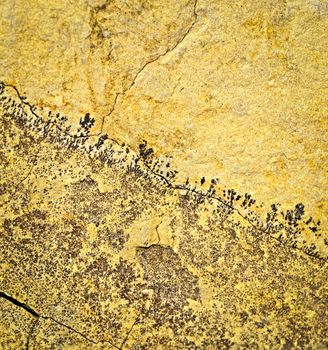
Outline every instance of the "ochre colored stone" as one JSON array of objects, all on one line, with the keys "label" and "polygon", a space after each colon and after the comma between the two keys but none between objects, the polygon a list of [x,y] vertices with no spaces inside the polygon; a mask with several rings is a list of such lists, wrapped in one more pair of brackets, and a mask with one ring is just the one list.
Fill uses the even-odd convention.
[{"label": "ochre colored stone", "polygon": [[328,250],[327,111],[328,4],[325,0],[265,1],[134,1],[3,0],[0,5],[0,125],[2,137],[0,141],[0,256],[0,347],[6,349],[325,349],[328,345],[327,264]]}]

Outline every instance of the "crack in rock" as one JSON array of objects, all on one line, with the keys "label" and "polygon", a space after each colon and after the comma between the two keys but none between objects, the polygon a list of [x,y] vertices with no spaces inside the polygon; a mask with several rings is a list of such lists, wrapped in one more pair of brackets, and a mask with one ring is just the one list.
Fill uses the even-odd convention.
[{"label": "crack in rock", "polygon": [[109,341],[95,341],[89,338],[81,332],[57,320],[50,316],[45,316],[41,315],[36,311],[26,304],[22,302],[3,292],[0,292],[0,298],[2,298],[23,309],[30,314],[36,318],[36,321],[32,327],[27,340],[26,349],[28,349],[29,344],[31,335],[33,332],[37,322],[41,319],[47,320],[51,320],[59,325],[68,329],[79,335],[88,341],[94,344],[107,343],[108,343],[115,348],[121,350],[121,347],[116,346],[115,344]]},{"label": "crack in rock", "polygon": [[122,350],[129,337],[132,332],[133,329],[138,322],[139,324],[140,317],[141,319],[141,315],[140,313],[133,323],[128,331],[119,348]]},{"label": "crack in rock", "polygon": [[[134,158],[132,158],[132,163],[126,164],[129,170],[137,171],[147,177],[151,174],[163,182],[167,186],[174,190],[181,192],[185,191],[186,196],[190,194],[194,196],[196,201],[202,202],[206,199],[216,201],[227,209],[229,215],[233,212],[245,220],[256,230],[265,235],[270,234],[271,237],[281,243],[288,241],[288,237],[294,235],[294,231],[288,236],[292,222],[287,226],[278,220],[280,236],[273,230],[273,234],[270,233],[272,229],[268,221],[264,221],[258,217],[249,217],[248,213],[244,214],[239,208],[234,205],[233,200],[228,201],[227,199],[216,195],[216,191],[212,185],[205,191],[189,184],[188,178],[185,184],[174,183],[174,178],[167,177],[156,171],[155,165],[151,166],[147,157],[136,153]],[[50,121],[46,121],[35,112],[35,107],[29,103],[25,101],[25,97],[20,95],[17,88],[9,84],[2,83],[2,86],[9,86],[15,90],[19,99],[30,108],[32,114],[38,119],[39,123],[44,124],[42,131],[37,130],[38,133],[42,132],[42,140],[46,138],[50,132],[49,125]],[[313,244],[309,247],[300,245],[296,241],[290,246],[305,252],[308,257],[326,261],[327,257],[321,257]],[[245,194],[245,205],[255,203],[248,194]],[[88,149],[81,141],[82,148],[80,150],[84,151],[91,156],[90,146]],[[65,132],[66,136],[75,140],[76,135],[72,135]],[[115,140],[116,143],[127,148],[131,154],[131,147],[128,145],[121,145]],[[267,219],[271,217],[276,218],[275,214],[267,213]],[[313,220],[310,217],[309,221],[303,221],[307,226]],[[84,136],[84,142],[92,135],[88,134]],[[136,163],[141,159],[143,168]],[[310,227],[309,230],[318,230],[317,227]],[[63,131],[58,125],[52,122],[59,130]],[[277,209],[275,204],[270,207],[275,208],[276,214]],[[285,238],[283,228],[287,232]],[[242,203],[241,208],[245,209]],[[238,195],[239,199],[242,197]],[[105,135],[110,140],[114,140],[109,138]],[[144,153],[148,152],[143,150]]]},{"label": "crack in rock", "polygon": [[[163,53],[158,55],[153,59],[147,62],[138,70],[129,86],[121,92],[117,92],[115,97],[114,102],[108,114],[102,118],[101,128],[100,129],[100,133],[102,133],[104,124],[105,123],[105,119],[112,115],[112,114],[115,110],[116,106],[118,102],[118,98],[125,95],[135,84],[140,74],[151,64],[157,61],[177,48],[185,39],[189,34],[195,25],[198,19],[198,15],[196,9],[198,0],[194,0],[193,11],[193,20],[191,24],[183,35],[171,48],[167,48]],[[115,142],[119,144],[116,140]]]}]

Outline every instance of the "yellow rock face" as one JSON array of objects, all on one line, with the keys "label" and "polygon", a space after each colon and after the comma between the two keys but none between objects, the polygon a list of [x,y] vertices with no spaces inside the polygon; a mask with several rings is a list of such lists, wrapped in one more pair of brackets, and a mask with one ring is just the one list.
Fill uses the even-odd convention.
[{"label": "yellow rock face", "polygon": [[202,176],[219,177],[224,186],[251,193],[265,204],[279,202],[286,208],[302,201],[315,217],[319,217],[327,223],[327,183],[326,179],[327,157],[327,45],[327,1],[256,1],[227,2],[199,1],[195,2],[175,1],[92,2],[88,1],[4,1],[1,6],[2,20],[0,29],[3,39],[0,47],[2,80],[15,84],[39,107],[44,106],[65,114],[74,122],[89,111],[96,119],[94,132],[105,131],[120,142],[129,143],[134,149],[145,138],[158,154],[174,156],[173,163],[182,181],[188,177],[195,181]]},{"label": "yellow rock face", "polygon": [[324,349],[327,345],[327,277],[328,238],[327,123],[328,3],[320,0],[302,1],[133,1],[3,0],[0,5],[0,44],[1,182],[0,241],[2,261],[0,267],[0,347],[4,349],[243,349]]}]

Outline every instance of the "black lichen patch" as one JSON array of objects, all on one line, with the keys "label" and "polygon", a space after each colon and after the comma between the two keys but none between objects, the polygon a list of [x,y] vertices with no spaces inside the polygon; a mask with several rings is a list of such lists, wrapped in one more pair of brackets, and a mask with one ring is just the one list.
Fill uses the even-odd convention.
[{"label": "black lichen patch", "polygon": [[[33,309],[49,313],[98,341],[114,341],[133,349],[163,348],[200,349],[259,348],[263,337],[268,347],[272,348],[285,336],[287,344],[295,343],[301,346],[301,338],[316,344],[321,341],[326,319],[323,288],[324,264],[314,245],[305,247],[295,246],[318,259],[313,259],[290,248],[298,241],[305,223],[313,235],[320,234],[320,223],[311,218],[306,218],[304,206],[300,202],[293,210],[284,211],[275,203],[263,222],[253,211],[258,204],[249,194],[241,195],[232,189],[216,191],[217,179],[200,179],[201,189],[188,181],[182,185],[174,183],[174,171],[167,160],[156,159],[154,152],[144,141],[136,153],[128,145],[119,145],[105,135],[90,136],[89,131],[94,122],[90,115],[83,117],[77,131],[73,132],[65,117],[51,113],[45,119],[13,89],[15,98],[9,101],[2,85],[1,105],[5,116],[6,151],[19,154],[15,160],[28,163],[29,156],[20,146],[21,142],[29,147],[28,152],[37,151],[32,167],[17,184],[5,180],[3,188],[16,189],[5,203],[5,214],[1,223],[0,248],[5,262],[0,285],[6,292],[18,291]],[[135,250],[132,245],[134,224],[141,219],[159,215],[164,209],[170,218],[169,231],[174,234],[175,251],[160,240],[157,244]],[[15,178],[21,169],[12,165],[12,160],[7,157],[8,174]],[[307,309],[313,313],[313,321],[308,322]],[[234,333],[239,327],[240,339]],[[166,230],[164,221],[159,230]],[[172,171],[171,177],[164,171]]]},{"label": "black lichen patch", "polygon": [[[169,167],[169,163],[155,158],[153,149],[144,140],[139,146],[139,153],[133,154],[128,146],[124,145],[114,148],[112,140],[106,135],[100,135],[97,141],[91,143],[90,130],[96,121],[87,113],[80,121],[80,126],[74,134],[71,130],[71,125],[68,125],[66,117],[49,112],[46,119],[36,113],[36,107],[28,103],[25,98],[21,96],[16,88],[12,87],[16,94],[17,100],[11,97],[6,96],[6,91],[9,87],[4,84],[0,84],[0,104],[8,120],[13,121],[25,132],[29,129],[37,133],[40,139],[65,147],[69,150],[78,150],[87,154],[105,164],[127,170],[128,173],[133,173],[138,177],[142,177],[152,183],[151,187],[160,183],[179,192],[185,191],[189,202],[195,201],[197,205],[207,202],[217,201],[217,213],[221,213],[222,223],[233,211],[237,212],[253,225],[260,232],[271,235],[283,243],[302,250],[307,254],[320,259],[326,259],[318,250],[314,241],[309,244],[301,238],[304,228],[313,233],[316,239],[320,239],[320,222],[305,217],[304,204],[298,203],[294,210],[288,210],[280,215],[274,211],[268,213],[265,222],[253,209],[257,201],[247,193],[243,195],[239,194],[233,189],[223,190],[223,197],[218,194],[215,187],[219,179],[212,179],[208,189],[205,191],[192,184],[187,180],[185,184],[175,184],[174,179],[177,172]],[[101,215],[101,205],[94,203],[90,208],[87,220],[98,221],[97,216]],[[201,188],[205,186],[206,180],[203,176],[200,181]],[[243,215],[239,209],[243,210]]]}]

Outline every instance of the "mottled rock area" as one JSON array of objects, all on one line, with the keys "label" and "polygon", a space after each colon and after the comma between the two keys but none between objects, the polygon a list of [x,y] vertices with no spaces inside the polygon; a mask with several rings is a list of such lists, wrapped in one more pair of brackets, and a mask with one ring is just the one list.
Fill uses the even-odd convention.
[{"label": "mottled rock area", "polygon": [[146,142],[140,143],[138,153],[127,145],[118,143],[108,135],[90,133],[95,119],[87,114],[74,126],[59,114],[43,112],[29,103],[16,87],[1,83],[1,196],[0,347],[4,349],[268,349],[324,349],[328,346],[327,272],[327,243],[317,221],[309,218],[300,202],[293,210],[281,211],[275,203],[264,217],[257,213],[261,206],[248,195],[241,195],[232,190],[224,190],[212,179],[207,189],[203,189],[205,178],[197,188],[187,183],[179,184],[168,159],[157,159]]},{"label": "mottled rock area", "polygon": [[327,158],[328,5],[326,0],[191,0],[74,0],[1,0],[0,8],[0,146],[0,349],[135,349],[328,349],[328,344],[328,203]]}]

